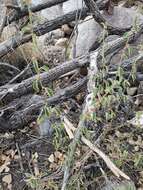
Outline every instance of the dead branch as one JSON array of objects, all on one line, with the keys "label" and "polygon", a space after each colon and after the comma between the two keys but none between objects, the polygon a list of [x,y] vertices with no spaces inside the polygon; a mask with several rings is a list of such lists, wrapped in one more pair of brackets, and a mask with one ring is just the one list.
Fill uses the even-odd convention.
[{"label": "dead branch", "polygon": [[[37,12],[47,8],[49,8],[56,5],[67,1],[68,0],[50,0],[50,1],[43,3],[33,6],[31,6],[29,7],[30,11],[34,13],[35,12]],[[29,13],[28,7],[26,7],[22,8],[19,12],[15,12],[15,13],[8,16],[7,17],[5,24],[6,27],[7,23],[11,23],[12,22],[20,19],[23,18],[23,17],[28,15]]]},{"label": "dead branch", "polygon": [[[81,141],[91,149],[91,151],[89,155],[91,155],[93,151],[99,155],[105,162],[109,169],[113,172],[115,176],[119,178],[120,176],[128,180],[130,180],[130,178],[118,168],[115,165],[105,153],[103,152],[96,146],[87,139],[82,135],[81,140]],[[73,132],[77,131],[76,130],[76,129],[70,121],[65,117],[64,118],[64,126],[67,133],[70,139],[73,139],[74,137]]]},{"label": "dead branch", "polygon": [[[68,0],[50,0],[50,1],[43,3],[33,6],[31,6],[29,7],[30,11],[34,13],[35,12],[37,12],[47,8],[49,8],[58,4],[66,2]],[[6,20],[8,21],[5,22],[5,26],[8,24],[6,23],[10,23],[17,20],[21,19],[23,17],[28,15],[29,13],[28,9],[26,6],[25,8],[21,9],[21,11],[16,13],[15,11],[15,13],[8,16]],[[101,9],[105,8],[106,5],[109,0],[102,0],[104,1],[98,0],[97,3],[97,7],[98,5],[99,9]]]},{"label": "dead branch", "polygon": [[[33,32],[37,35],[40,36],[58,28],[59,28],[64,24],[66,24],[72,21],[74,21],[77,15],[77,12],[78,10],[78,14],[80,14],[80,17],[81,19],[86,17],[87,15],[87,9],[81,9],[74,11],[59,17],[58,17],[55,19],[49,21],[45,21],[43,24],[40,24],[36,26],[33,28]],[[11,52],[18,47],[23,44],[31,40],[32,38],[32,34],[27,35],[23,35],[19,33],[9,39],[1,43],[0,44],[0,58],[1,58],[8,53]]]},{"label": "dead branch", "polygon": [[[47,85],[52,81],[58,78],[62,75],[68,72],[81,67],[84,66],[88,66],[89,61],[88,56],[89,55],[86,55],[81,58],[73,60],[69,62],[63,64],[52,69],[47,73],[48,72],[43,73],[38,76],[37,75],[26,80],[25,80],[21,83],[14,85],[14,87],[7,92],[8,93],[2,91],[0,94],[0,99],[5,93],[8,95],[4,96],[4,97],[2,101],[5,102],[9,102],[14,99],[23,95],[30,93],[34,91],[33,86],[33,82],[37,80],[38,77],[40,77],[40,82],[44,85],[46,86]],[[102,51],[102,47],[98,50],[99,52],[97,60],[99,61],[102,60],[102,56],[104,56],[108,55],[108,54],[113,52],[118,49],[122,48],[126,43],[127,42],[129,43],[136,39],[143,31],[143,26],[142,24],[138,30],[139,31],[130,31],[127,36],[128,37],[122,37],[108,44],[109,45],[105,48],[104,46],[104,55],[103,55]],[[101,68],[102,66],[101,62],[100,65],[98,63],[98,67]]]},{"label": "dead branch", "polygon": [[25,74],[26,76],[30,68],[30,64],[28,64],[25,68],[25,69],[20,72],[12,79],[8,82],[8,84],[12,84],[13,83],[17,80],[25,76]]},{"label": "dead branch", "polygon": [[98,69],[102,69],[102,64],[100,65],[99,66],[98,61],[102,59],[102,55],[103,56],[109,55],[108,54],[113,52],[119,48],[122,48],[125,44],[126,42],[130,43],[131,42],[139,36],[142,32],[143,28],[141,26],[138,31],[130,31],[127,36],[127,38],[123,37],[111,42],[104,50],[104,55],[103,55],[102,51],[102,47],[91,53],[90,54],[90,63],[89,67],[90,67],[88,74],[88,85],[87,83],[88,90],[88,94],[85,101],[85,105],[83,110],[81,120],[80,119],[72,144],[71,142],[70,150],[67,156],[65,164],[64,177],[62,186],[62,190],[65,190],[67,186],[68,180],[70,175],[70,171],[73,165],[74,161],[74,156],[78,142],[79,142],[81,135],[82,137],[82,132],[85,126],[86,117],[87,115],[92,117],[93,115],[93,110],[95,110],[93,103],[94,97],[95,85],[96,87],[94,79],[98,71]]},{"label": "dead branch", "polygon": [[41,83],[43,87],[44,86],[48,86],[50,81],[51,82],[54,81],[54,80],[59,78],[62,75],[68,72],[81,67],[84,65],[88,64],[88,57],[83,57],[85,58],[76,59],[65,63],[52,69],[47,72],[45,72],[39,75],[34,75],[36,76],[27,79],[18,84],[14,85],[6,91],[4,91],[1,89],[6,89],[4,86],[0,87],[0,96],[1,102],[6,103],[7,103],[15,99],[16,98],[20,97],[24,95],[30,94],[30,93],[34,92],[33,85],[33,83],[37,81],[38,85],[39,83],[39,88],[41,88]]},{"label": "dead branch", "polygon": [[[113,41],[109,43],[108,42],[106,47],[104,47],[104,53],[103,55],[102,49],[102,45],[99,49],[99,52],[97,60],[98,60],[98,62],[101,60],[102,60],[103,56],[105,57],[109,54],[112,53],[118,49],[119,50],[123,48],[126,44],[127,42],[130,43],[131,43],[137,39],[143,32],[143,24],[141,24],[138,29],[139,30],[135,30],[137,31],[132,30],[128,32],[126,37],[121,37],[116,40]],[[104,65],[100,64],[100,66],[98,63],[98,66],[100,68]]]},{"label": "dead branch", "polygon": [[5,41],[1,43],[0,44],[0,58],[1,58],[8,53],[12,52],[15,49],[19,46],[31,40],[32,39],[32,35],[30,34],[31,35],[27,35],[23,36],[22,34],[18,34]]},{"label": "dead branch", "polygon": [[74,161],[74,156],[76,149],[78,143],[82,135],[83,131],[83,130],[85,127],[85,122],[87,118],[86,116],[90,114],[91,116],[92,105],[92,101],[94,92],[93,90],[95,89],[95,85],[93,81],[98,71],[97,68],[97,59],[98,51],[96,51],[90,55],[90,64],[88,74],[88,81],[87,85],[88,91],[88,95],[85,100],[85,104],[81,115],[82,116],[78,124],[78,126],[75,132],[74,138],[70,146],[70,149],[67,156],[65,163],[64,176],[62,185],[62,189],[60,190],[64,190],[66,189],[70,174],[70,171],[73,165]]},{"label": "dead branch", "polygon": [[64,24],[66,24],[70,22],[75,20],[77,16],[78,17],[80,16],[81,19],[85,18],[87,15],[88,8],[87,10],[87,8],[83,8],[83,9],[76,10],[74,11],[59,17],[53,20],[47,21],[43,22],[45,23],[39,24],[35,27],[33,28],[33,32],[38,36],[40,36],[51,31],[61,27]]},{"label": "dead branch", "polygon": [[[7,70],[7,68],[12,69],[13,70],[17,73],[21,72],[20,71],[17,67],[14,66],[9,64],[10,63],[6,63],[0,62],[0,67],[4,67],[6,68],[5,70]],[[1,69],[2,68],[0,68],[0,69]]]},{"label": "dead branch", "polygon": [[[41,100],[39,100],[35,103],[30,103],[30,105],[27,104],[27,97],[23,103],[23,105],[27,105],[21,110],[14,110],[13,115],[11,109],[13,108],[6,109],[2,109],[1,108],[0,113],[2,113],[0,119],[0,131],[3,132],[8,130],[12,130],[20,128],[24,126],[37,118],[40,111],[45,104],[46,104],[49,106],[56,105],[65,101],[74,96],[86,88],[87,79],[86,77],[82,79],[81,79],[76,83],[57,92],[54,96],[49,98],[46,100],[41,98]],[[28,99],[29,101],[29,96]]]},{"label": "dead branch", "polygon": [[110,33],[111,34],[115,34],[120,35],[131,29],[131,27],[125,28],[120,28],[112,26],[111,24],[107,22],[105,18],[104,18],[100,12],[98,7],[95,1],[91,0],[84,0],[85,3],[88,8],[92,14],[94,19],[95,19],[96,23],[97,21],[103,28],[103,24],[106,25],[104,26],[108,28],[107,29]]}]

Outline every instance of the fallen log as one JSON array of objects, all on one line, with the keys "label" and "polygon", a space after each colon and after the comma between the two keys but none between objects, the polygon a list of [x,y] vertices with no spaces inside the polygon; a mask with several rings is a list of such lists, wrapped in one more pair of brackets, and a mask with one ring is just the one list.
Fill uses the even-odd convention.
[{"label": "fallen log", "polygon": [[129,31],[126,36],[125,38],[124,36],[119,38],[116,40],[112,41],[108,43],[107,44],[104,48],[103,46],[104,50],[104,54],[102,51],[103,51],[102,47],[99,48],[99,51],[97,59],[100,64],[98,64],[99,69],[100,68],[104,66],[104,62],[103,64],[99,61],[101,60],[109,54],[121,49],[126,45],[126,42],[130,43],[129,44],[135,41],[143,32],[143,24],[141,24],[138,29],[139,30],[134,31],[134,30]]},{"label": "fallen log", "polygon": [[[52,97],[51,97],[46,100],[41,98],[41,99],[36,102],[35,101],[30,103],[30,105],[26,102],[22,103],[26,105],[22,110],[14,110],[12,114],[12,107],[9,107],[9,109],[2,109],[1,108],[0,113],[2,113],[0,117],[0,132],[17,129],[23,127],[30,122],[36,119],[42,108],[45,104],[49,106],[51,106],[56,105],[65,101],[74,96],[86,88],[87,79],[86,77],[84,78],[79,80],[79,81],[72,85],[67,87],[66,88],[59,91]],[[26,97],[26,100],[29,99],[29,95],[27,99]]]},{"label": "fallen log", "polygon": [[[47,8],[49,8],[58,4],[63,3],[69,0],[50,0],[47,2],[43,3],[33,6],[31,6],[29,7],[30,11],[34,13],[35,12],[37,12]],[[28,15],[29,13],[28,7],[26,7],[20,10],[22,11],[19,12],[14,12],[14,14],[10,14],[6,19],[5,25],[6,27],[7,23],[11,23],[12,22],[20,19],[23,18],[23,17]],[[102,0],[104,1],[98,0],[97,3],[97,7],[98,5],[99,9],[104,9],[109,0]]]},{"label": "fallen log", "polygon": [[[70,71],[74,70],[83,66],[88,66],[89,64],[89,55],[86,55],[82,57],[65,63],[39,75],[29,78],[18,84],[16,84],[6,90],[6,86],[2,86],[0,89],[0,94],[1,102],[4,103],[12,102],[15,99],[31,93],[34,92],[33,86],[33,82],[38,79],[40,79],[39,86],[39,88],[41,84],[45,86],[46,86],[51,82],[56,79],[57,79],[62,75]],[[9,129],[10,127],[9,128],[10,125],[12,130],[13,129],[17,126],[19,127],[24,126],[28,122],[32,121],[34,115],[39,113],[39,111],[46,102],[40,101],[36,104],[32,105],[27,108],[23,110],[15,110],[11,115],[7,115],[10,117],[5,120],[4,119],[6,118],[1,117],[1,119],[6,122],[0,122],[2,123],[6,123],[5,129]],[[108,45],[104,50],[104,56],[108,55],[108,54],[113,52],[119,48],[122,48],[126,43],[126,42],[130,43],[134,40],[142,33],[143,28],[142,25],[138,31],[132,31],[128,33],[127,38],[123,37],[120,38],[108,44]],[[53,101],[57,103],[61,100],[61,96],[62,97],[62,101],[67,100],[67,95],[65,99],[65,97],[60,94],[60,99],[59,96],[56,96],[56,99],[52,100],[48,100],[48,105],[53,105]],[[102,60],[103,53],[102,52],[102,47],[98,49],[98,54],[97,59],[98,61]],[[97,66],[101,69],[103,65],[97,62]],[[141,60],[143,56],[139,56],[139,60]],[[70,92],[71,96],[72,95],[74,94]],[[2,124],[1,123],[1,128],[3,128]],[[77,89],[81,89],[81,87]],[[2,109],[1,112],[3,111]]]},{"label": "fallen log", "polygon": [[33,32],[38,36],[40,36],[51,31],[61,27],[63,25],[75,20],[76,18],[80,17],[80,19],[84,19],[87,15],[88,9],[86,8],[82,8],[84,9],[79,9],[64,15],[60,17],[57,17],[56,19],[48,21],[43,22],[45,23],[39,24],[35,27],[33,28]]},{"label": "fallen log", "polygon": [[27,35],[23,36],[22,34],[18,34],[5,41],[1,43],[0,44],[0,58],[1,58],[5,55],[11,52],[19,46],[31,40],[32,39],[32,35],[30,34],[31,35]]},{"label": "fallen log", "polygon": [[[42,84],[42,86],[48,86],[50,82],[54,81],[54,80],[59,78],[62,75],[68,72],[84,66],[88,65],[88,56],[82,58],[73,60],[65,63],[52,69],[47,72],[41,73],[39,76],[39,74],[25,80],[18,84],[12,85],[14,86],[8,89],[7,88],[7,87],[2,86],[1,88],[0,86],[0,97],[1,103],[5,103],[3,104],[10,102],[16,98],[29,94],[34,92],[33,83],[37,81],[40,89]],[[8,90],[5,90],[3,91],[2,89],[6,89]]]},{"label": "fallen log", "polygon": [[[48,71],[50,72],[45,72],[39,75],[37,75],[28,79],[27,79],[20,83],[13,86],[13,88],[7,90],[7,92],[0,91],[0,98],[1,102],[6,103],[11,101],[14,99],[26,94],[34,92],[33,86],[33,82],[39,79],[39,87],[40,89],[40,84],[47,86],[48,84],[56,79],[57,79],[62,75],[68,72],[81,67],[90,65],[89,64],[89,55],[85,55],[85,56],[76,59],[65,63],[50,70]],[[104,56],[106,56],[111,53],[119,49],[123,48],[124,45],[126,45],[126,42],[131,43],[132,41],[137,39],[143,31],[143,25],[141,25],[139,29],[136,31],[130,31],[127,36],[128,37],[122,37],[109,43],[108,43],[107,47],[104,47],[104,55],[103,53],[102,47],[99,48],[98,53],[98,58],[97,56],[98,63],[98,67],[100,68],[104,66],[104,62],[103,65],[101,61],[103,57]],[[1,87],[0,89],[1,91]]]},{"label": "fallen log", "polygon": [[9,24],[14,21],[16,21],[24,17],[25,16],[29,15],[29,10],[34,13],[35,12],[37,12],[47,8],[49,8],[58,4],[68,1],[69,0],[50,0],[50,1],[43,3],[33,6],[31,6],[28,8],[27,6],[23,8],[19,11],[18,12],[14,12],[14,15],[12,12],[11,14],[7,16],[5,24],[5,27],[9,22]]}]

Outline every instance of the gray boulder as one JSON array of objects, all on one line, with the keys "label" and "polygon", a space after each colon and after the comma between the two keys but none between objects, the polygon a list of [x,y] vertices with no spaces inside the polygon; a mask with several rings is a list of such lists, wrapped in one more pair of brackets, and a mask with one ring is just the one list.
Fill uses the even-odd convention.
[{"label": "gray boulder", "polygon": [[[88,52],[89,49],[92,45],[94,41],[98,38],[102,31],[102,29],[100,25],[96,22],[95,22],[93,18],[92,19],[88,19],[78,25],[78,34],[77,39],[72,41],[74,47],[74,43],[76,43],[76,55],[77,57],[82,55]],[[73,48],[72,46],[71,54],[72,56]]]},{"label": "gray boulder", "polygon": [[66,14],[70,12],[71,11],[77,10],[78,9],[83,8],[84,5],[83,0],[70,0],[64,3],[63,4],[63,13]]},{"label": "gray boulder", "polygon": [[[46,19],[51,20],[56,18],[57,17],[62,15],[63,14],[62,5],[57,5],[43,10],[40,12],[41,17],[44,19]],[[32,4],[34,5],[38,5],[38,4],[47,2],[47,0],[32,0]]]},{"label": "gray boulder", "polygon": [[[88,51],[92,45],[101,34],[103,30],[99,24],[92,19],[87,19],[86,17],[86,20],[78,25],[78,36],[75,43],[75,40],[72,40],[72,45],[70,46],[75,47],[76,47],[76,55],[77,57],[82,55],[88,52]],[[143,23],[143,15],[138,12],[135,10],[123,7],[115,7],[113,15],[110,15],[106,13],[103,13],[103,14],[109,23],[116,27],[125,28],[129,27],[133,25],[134,26]],[[137,44],[133,45],[132,49],[136,49],[136,45]],[[71,54],[72,56],[73,49],[72,47],[71,50]],[[136,52],[132,54],[133,55],[135,55]],[[76,43],[76,46],[73,44]]]},{"label": "gray boulder", "polygon": [[136,23],[139,24],[143,23],[143,15],[141,14],[136,10],[130,9],[132,8],[128,8],[117,6],[115,8],[114,6],[114,11],[112,15],[110,15],[106,13],[104,13],[104,15],[108,22],[112,24],[113,26],[121,28],[126,28],[136,24]]}]

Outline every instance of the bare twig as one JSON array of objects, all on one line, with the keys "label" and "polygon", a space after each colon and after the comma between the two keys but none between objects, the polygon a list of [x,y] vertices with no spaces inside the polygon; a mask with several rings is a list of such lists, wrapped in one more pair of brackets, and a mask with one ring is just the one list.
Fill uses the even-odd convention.
[{"label": "bare twig", "polygon": [[0,65],[0,67],[3,66],[11,69],[17,72],[20,72],[20,70],[16,67],[13,65],[11,65],[8,63],[1,62]]},{"label": "bare twig", "polygon": [[[130,178],[118,168],[115,165],[105,153],[104,153],[96,146],[87,139],[82,135],[81,140],[84,144],[86,144],[89,148],[100,156],[105,162],[108,168],[113,172],[115,176],[120,177],[120,176],[128,180],[130,180]],[[65,125],[63,125],[67,127],[65,127],[67,134],[68,132],[68,136],[70,133],[70,136],[68,137],[73,138],[74,138],[73,132],[77,131],[76,130],[76,129],[70,121],[66,118],[64,118]]]},{"label": "bare twig", "polygon": [[128,180],[130,180],[130,178],[118,168],[116,167],[114,163],[110,160],[108,156],[106,155],[98,148],[87,139],[83,136],[81,138],[82,142],[84,142],[88,147],[99,155],[105,162],[108,168],[113,172],[115,176],[120,177],[120,176]]},{"label": "bare twig", "polygon": [[24,171],[24,167],[23,166],[21,153],[18,143],[16,143],[16,148],[18,152],[19,158],[19,162],[21,170],[22,173]]},{"label": "bare twig", "polygon": [[27,72],[30,67],[30,64],[28,64],[25,68],[25,69],[21,71],[21,72],[8,82],[8,84],[11,84],[21,77]]}]

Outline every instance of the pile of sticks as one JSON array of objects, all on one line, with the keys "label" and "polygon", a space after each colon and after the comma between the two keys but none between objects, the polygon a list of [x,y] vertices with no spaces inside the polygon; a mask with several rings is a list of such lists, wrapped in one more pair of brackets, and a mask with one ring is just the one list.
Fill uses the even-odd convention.
[{"label": "pile of sticks", "polygon": [[[94,94],[95,82],[93,79],[102,67],[101,61],[103,56],[102,51],[102,42],[99,38],[97,40],[87,54],[69,61],[65,62],[60,65],[53,68],[48,71],[25,79],[20,82],[15,84],[13,80],[7,84],[0,87],[0,132],[22,128],[34,120],[35,120],[43,106],[46,104],[50,106],[54,106],[59,103],[64,102],[78,94],[79,92],[87,90],[87,94],[83,108],[82,114],[84,115],[88,114],[92,115],[92,101]],[[121,36],[121,37],[115,40],[108,44],[107,48],[104,49],[104,56],[111,54],[120,50],[127,44],[125,43],[130,43],[137,39],[143,32],[143,24],[139,25],[138,30],[132,30],[132,27],[128,28],[120,28],[112,26],[112,24],[107,22],[105,18],[104,18],[99,10],[104,10],[109,0],[99,0],[95,2],[94,0],[84,0],[86,7],[69,13],[59,17],[53,20],[47,21],[43,23],[33,27],[32,31],[38,36],[45,34],[51,31],[61,27],[63,24],[67,24],[71,22],[76,20],[77,16],[80,15],[80,19],[84,19],[89,13],[92,14],[94,19],[103,27],[103,22],[107,27],[108,35],[113,34],[117,34]],[[54,81],[58,79],[62,76],[71,71],[84,67],[88,67],[88,75],[80,79],[73,84],[61,90],[56,92],[53,96],[47,99],[42,98],[35,103],[35,101],[31,102],[31,104],[26,104],[27,100],[33,96],[34,92],[33,86],[33,82],[38,78],[41,80],[38,84],[40,90],[41,86],[47,87],[49,83]],[[32,40],[32,34],[23,34],[19,33],[4,42],[0,43],[0,58],[6,55],[21,45],[27,42]],[[85,122],[84,117],[82,117],[75,132],[75,136],[73,140],[73,144],[72,153],[74,154],[78,140],[79,140],[81,136],[85,141],[87,140],[82,137],[82,130],[85,126]],[[68,1],[66,0],[51,0],[46,3],[40,4],[36,6],[31,6],[30,9],[33,12],[39,11],[41,10]],[[18,20],[29,14],[27,7],[21,10],[21,11],[7,17],[4,26],[17,20]],[[135,60],[138,61],[143,61],[143,55],[139,53],[139,55],[132,58],[122,62],[121,66],[128,71],[131,67]],[[68,162],[69,162],[65,170],[62,190],[66,189],[67,182],[69,177],[69,170],[72,165],[69,158]],[[140,73],[136,73],[136,80],[143,80],[143,75]],[[21,71],[15,78],[19,78],[23,75],[25,71]],[[126,38],[122,36],[126,31],[128,32],[126,36],[129,36]],[[129,179],[127,176],[119,172],[121,175],[127,179]],[[20,102],[17,104],[15,103]]]},{"label": "pile of sticks", "polygon": [[[32,105],[28,107],[21,110],[14,107],[12,104],[13,100],[21,99],[21,103],[25,104],[23,97],[34,94],[33,83],[37,78],[40,78],[39,89],[41,84],[46,87],[51,82],[59,78],[63,75],[69,72],[77,69],[83,67],[89,67],[90,63],[90,55],[98,51],[97,59],[97,63],[102,59],[102,46],[97,39],[97,41],[94,44],[95,49],[91,51],[87,54],[64,63],[51,69],[47,72],[40,73],[40,77],[36,75],[21,81],[20,83],[9,83],[5,85],[0,87],[0,102],[1,100],[0,118],[1,122],[0,127],[1,132],[15,129],[20,128],[26,125],[33,120],[32,113],[36,113],[39,112],[45,103],[45,100],[48,105],[54,105],[61,101],[65,101],[74,96],[82,90],[86,88],[88,79],[88,77],[83,78],[74,84],[64,89],[62,95],[59,91],[52,97]],[[89,13],[93,13],[93,17],[101,26],[103,21],[107,26],[108,34],[121,34],[128,31],[128,38],[121,37],[108,45],[104,52],[104,56],[108,56],[107,55],[123,48],[127,42],[129,43],[138,38],[143,31],[143,25],[140,25],[138,30],[133,32],[131,28],[122,29],[118,28],[114,28],[111,24],[106,22],[99,10],[106,7],[107,0],[103,1],[99,0],[96,3],[92,0],[85,0],[86,7],[81,10],[77,10],[64,15],[57,18],[53,20],[47,21],[43,23],[33,27],[33,31],[37,36],[42,35],[56,29],[60,27],[64,24],[74,21],[78,12],[80,15],[80,19],[85,18]],[[32,39],[32,34],[28,34],[23,35],[20,33],[1,43],[0,44],[0,58],[1,58],[12,51],[16,48]],[[67,1],[65,0],[52,0],[45,3],[30,7],[31,11],[35,12],[58,4]],[[10,23],[27,15],[28,15],[28,11],[26,8],[22,10],[20,14],[16,14],[8,17],[8,21],[5,23]],[[126,67],[130,67],[133,62],[133,59],[125,61],[121,64]],[[138,57],[133,58],[136,60],[142,60],[142,55],[138,55]],[[98,69],[99,69],[103,66],[97,64]],[[142,75],[137,76],[141,81]],[[21,76],[21,73],[17,76],[17,77]],[[22,75],[24,72],[22,70]]]}]

